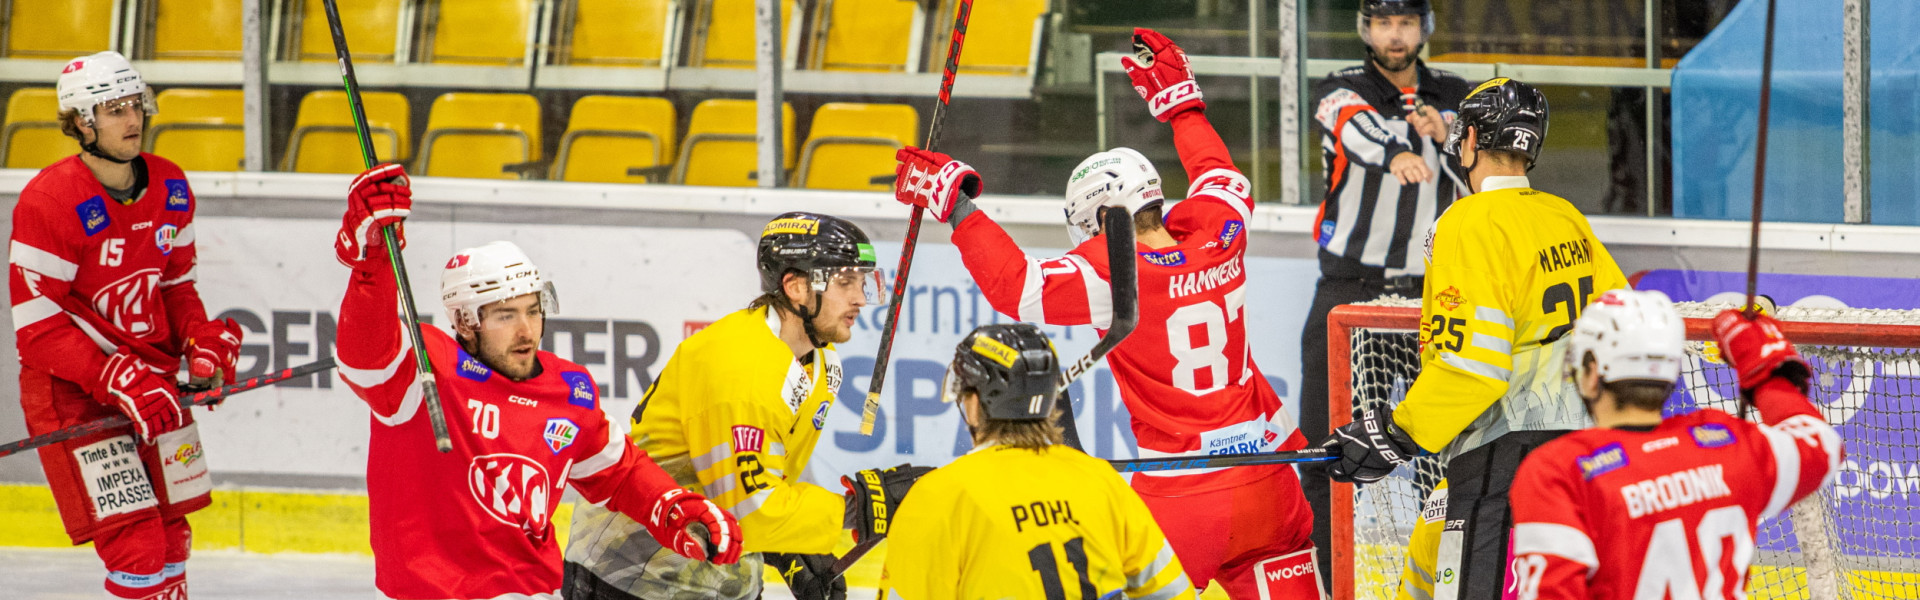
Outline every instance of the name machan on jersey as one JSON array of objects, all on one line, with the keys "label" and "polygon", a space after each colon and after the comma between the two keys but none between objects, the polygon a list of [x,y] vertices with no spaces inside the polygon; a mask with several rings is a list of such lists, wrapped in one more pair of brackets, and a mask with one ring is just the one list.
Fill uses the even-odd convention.
[{"label": "name machan on jersey", "polygon": [[1836,469],[1842,453],[1838,436],[1806,399],[1790,388],[1761,407],[1767,425],[1754,424],[1711,409],[1668,418],[1650,430],[1590,429],[1567,434],[1533,451],[1520,468],[1511,493],[1514,521],[1512,574],[1520,600],[1636,600],[1646,598],[1742,598],[1755,550],[1755,527],[1819,488]]}]

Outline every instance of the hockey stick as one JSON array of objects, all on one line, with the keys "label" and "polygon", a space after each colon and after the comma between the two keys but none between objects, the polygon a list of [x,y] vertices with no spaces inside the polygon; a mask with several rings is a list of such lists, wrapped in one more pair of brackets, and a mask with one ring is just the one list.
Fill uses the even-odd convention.
[{"label": "hockey stick", "polygon": [[[1758,112],[1758,131],[1754,169],[1750,243],[1746,283],[1746,316],[1751,320],[1758,310],[1756,302],[1760,236],[1763,206],[1765,166],[1767,154],[1770,107],[1770,94],[1775,26],[1775,0],[1768,0],[1767,4]],[[1743,419],[1746,411],[1744,405],[1741,410]]]},{"label": "hockey stick", "polygon": [[[382,227],[382,234],[397,286],[405,326],[414,350],[420,384],[437,450],[443,453],[451,452],[452,447],[430,360],[423,339],[417,310],[394,226]],[[365,166],[370,169],[379,164],[369,134],[367,121],[337,7],[336,0],[324,0],[324,6]]]},{"label": "hockey stick", "polygon": [[1120,473],[1228,467],[1325,462],[1335,461],[1339,457],[1322,448],[1309,448],[1304,450],[1264,453],[1118,460],[1108,461]]},{"label": "hockey stick", "polygon": [[[330,357],[315,362],[247,379],[222,387],[193,394],[179,400],[182,408],[211,405],[232,395],[295,378],[329,370],[335,367],[335,361]],[[115,415],[2,445],[0,445],[0,457],[106,431],[131,424],[132,420],[124,415]]]},{"label": "hockey stick", "polygon": [[[1109,281],[1113,315],[1107,334],[1086,354],[1063,370],[1056,387],[1057,398],[1066,402],[1068,386],[1079,377],[1091,371],[1092,367],[1134,330],[1138,320],[1138,289],[1134,234],[1131,214],[1122,207],[1103,211],[1103,231],[1106,235],[1110,271]],[[842,575],[876,546],[885,536],[876,536],[863,541],[835,561],[831,569],[835,577]],[[1073,426],[1072,411],[1069,404],[1063,415],[1065,429]],[[1077,432],[1071,440],[1078,449]],[[1229,457],[1204,457],[1223,460]],[[1192,467],[1167,467],[1172,468],[1196,468]]]},{"label": "hockey stick", "polygon": [[[879,408],[879,399],[883,387],[910,270],[917,243],[917,237],[924,215],[924,207],[914,206],[902,245],[901,254],[888,308],[888,317],[883,330],[864,407],[860,432],[864,435],[872,435]],[[938,138],[950,98],[970,16],[973,0],[959,0],[939,90],[924,148],[931,151]]]}]

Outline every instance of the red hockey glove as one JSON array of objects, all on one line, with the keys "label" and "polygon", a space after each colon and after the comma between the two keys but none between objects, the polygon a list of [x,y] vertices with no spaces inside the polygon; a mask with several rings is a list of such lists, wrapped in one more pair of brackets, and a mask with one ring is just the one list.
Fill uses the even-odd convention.
[{"label": "red hockey glove", "polygon": [[[696,560],[704,560],[719,564],[733,564],[739,560],[741,553],[740,526],[734,517],[701,495],[675,486],[655,500],[644,525],[657,542],[683,556]],[[693,525],[700,525],[705,531],[688,531]]]},{"label": "red hockey glove", "polygon": [[123,347],[109,357],[93,392],[96,401],[116,407],[132,420],[137,435],[143,443],[151,443],[156,437],[179,428],[183,423],[183,414],[172,385],[160,376],[146,363],[133,355],[129,349]]},{"label": "red hockey glove", "polygon": [[396,238],[401,248],[405,247],[404,228],[399,226],[410,215],[411,193],[408,177],[401,165],[389,163],[369,169],[356,178],[350,186],[347,209],[340,232],[336,238],[336,254],[341,263],[351,268],[357,268],[369,255],[383,253],[385,247],[381,229],[390,224],[396,226]]},{"label": "red hockey glove", "polygon": [[982,190],[982,179],[973,168],[944,154],[909,146],[899,150],[895,156],[899,164],[896,171],[895,198],[902,203],[926,208],[938,221],[945,223],[958,211],[964,217],[967,210],[956,211],[956,207],[970,203],[970,199],[979,196]]},{"label": "red hockey glove", "polygon": [[862,470],[851,476],[842,476],[842,482],[846,489],[846,506],[844,522],[851,529],[855,541],[859,542],[875,536],[886,536],[899,505],[918,478],[933,470],[929,467],[916,467],[906,463],[891,468]]},{"label": "red hockey glove", "polygon": [[1743,311],[1730,309],[1721,312],[1712,322],[1712,332],[1722,356],[1738,375],[1739,387],[1745,396],[1776,375],[1796,385],[1804,395],[1807,391],[1811,372],[1810,368],[1780,331],[1777,320],[1765,314],[1758,314],[1750,318]]},{"label": "red hockey glove", "polygon": [[186,343],[190,379],[188,385],[202,389],[235,383],[236,375],[236,364],[243,331],[232,318],[205,322],[190,329]]},{"label": "red hockey glove", "polygon": [[1147,101],[1151,114],[1162,122],[1167,122],[1178,113],[1194,109],[1204,110],[1205,104],[1184,52],[1167,37],[1151,29],[1135,28],[1133,39],[1134,57],[1121,57],[1121,64],[1134,84],[1135,90]]},{"label": "red hockey glove", "polygon": [[1424,452],[1410,436],[1394,424],[1391,411],[1387,409],[1365,410],[1360,419],[1335,429],[1333,434],[1320,445],[1341,458],[1328,464],[1327,471],[1331,478],[1339,482],[1365,484],[1377,481],[1385,477],[1401,465]]}]

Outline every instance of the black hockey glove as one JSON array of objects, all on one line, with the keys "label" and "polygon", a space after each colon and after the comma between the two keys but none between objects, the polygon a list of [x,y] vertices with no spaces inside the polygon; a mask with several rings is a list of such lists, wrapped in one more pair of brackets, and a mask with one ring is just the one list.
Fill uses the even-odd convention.
[{"label": "black hockey glove", "polygon": [[1327,471],[1332,479],[1346,483],[1372,483],[1385,477],[1397,467],[1424,452],[1409,435],[1393,424],[1391,409],[1366,410],[1359,419],[1336,429],[1322,445],[1340,458],[1328,464]]},{"label": "black hockey glove", "polygon": [[842,482],[846,489],[845,525],[852,530],[855,541],[859,542],[875,536],[885,537],[899,505],[915,481],[933,468],[904,464],[886,469],[872,469],[860,471],[850,476],[842,476]]},{"label": "black hockey glove", "polygon": [[807,554],[763,553],[763,559],[766,565],[778,571],[791,589],[796,600],[846,600],[847,586],[844,578],[831,571],[836,558],[829,554]]}]

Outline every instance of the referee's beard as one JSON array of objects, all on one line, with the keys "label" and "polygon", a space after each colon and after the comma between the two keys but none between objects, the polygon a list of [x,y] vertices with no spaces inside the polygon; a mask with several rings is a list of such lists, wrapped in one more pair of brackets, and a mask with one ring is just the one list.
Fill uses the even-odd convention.
[{"label": "referee's beard", "polygon": [[1370,48],[1369,55],[1377,67],[1383,71],[1392,72],[1401,72],[1411,68],[1419,54],[1421,47],[1417,45],[1411,48],[1384,52],[1380,50]]}]

